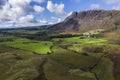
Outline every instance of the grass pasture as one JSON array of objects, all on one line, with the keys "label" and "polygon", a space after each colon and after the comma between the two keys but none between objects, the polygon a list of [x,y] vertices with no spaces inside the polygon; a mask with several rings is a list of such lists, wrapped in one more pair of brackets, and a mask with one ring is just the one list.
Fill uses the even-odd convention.
[{"label": "grass pasture", "polygon": [[[53,38],[53,39],[49,41],[29,40],[31,39],[21,38],[20,37],[14,38],[14,36],[12,41],[6,41],[6,40],[0,43],[0,67],[2,72],[6,73],[7,71],[11,75],[1,74],[0,79],[5,80],[3,79],[10,80],[17,80],[17,77],[20,77],[20,79],[28,80],[32,79],[37,80],[38,78],[42,80],[89,80],[97,80],[95,76],[92,72],[96,73],[96,74],[99,79],[100,80],[114,80],[113,75],[113,62],[108,59],[104,57],[101,58],[101,57],[104,53],[109,51],[109,49],[115,51],[119,50],[118,47],[120,47],[112,44],[109,44],[107,40],[100,38],[90,38],[84,37],[84,38],[79,36],[79,37],[59,38]],[[47,54],[49,53],[53,53],[50,55],[36,55],[39,54]],[[5,66],[7,66],[3,69],[1,68]],[[96,52],[97,48],[99,50]],[[94,66],[92,69],[90,68],[93,66]],[[33,54],[33,53],[37,53],[38,54]],[[11,65],[13,65],[12,67],[11,69]],[[93,65],[97,64],[96,65],[96,66]],[[28,76],[31,75],[33,76]],[[7,76],[8,78],[5,77]],[[43,77],[44,79],[41,78]],[[101,48],[102,46],[102,50]]]},{"label": "grass pasture", "polygon": [[[110,59],[104,58],[102,58],[100,62],[98,64],[92,71],[96,73],[97,74],[99,79],[102,80],[114,80],[113,73],[113,63]],[[104,74],[106,75],[103,75]]]},{"label": "grass pasture", "polygon": [[[49,55],[48,63],[46,65],[45,63],[44,69],[47,79],[58,80],[62,80],[60,79],[65,80],[96,80],[94,74],[90,72],[89,71],[89,67],[97,63],[97,64],[91,71],[97,74],[97,75],[99,79],[100,80],[114,80],[112,73],[113,64],[110,60],[103,57],[101,59],[101,55],[97,56],[89,55],[87,56],[82,54],[78,54],[68,50],[60,48],[60,47],[57,46],[52,48],[54,49],[54,54]],[[99,60],[100,58],[100,62],[96,62]],[[105,72],[105,74],[102,78],[102,76]]]},{"label": "grass pasture", "polygon": [[98,48],[102,46],[103,44],[103,46],[108,44],[107,41],[108,40],[97,38],[87,38],[75,37],[71,37],[69,38],[57,38],[53,39],[53,41],[57,41],[59,43],[60,41],[60,45],[64,46],[65,48],[65,45],[67,49],[78,52],[78,53],[84,51],[82,49],[85,47],[89,47],[93,48],[91,47],[95,48],[93,47],[98,47]]},{"label": "grass pasture", "polygon": [[1,43],[1,44],[11,47],[19,49],[21,49],[30,51],[41,54],[47,54],[49,52],[50,53],[51,52],[50,47],[52,46],[52,42],[48,41],[31,41],[33,40],[24,39],[20,38],[22,39],[17,39],[13,41],[9,42],[5,42]]},{"label": "grass pasture", "polygon": [[[8,47],[4,46],[4,48],[1,48],[2,47],[0,44],[0,51],[2,50],[2,52],[0,52],[0,71],[1,71],[0,76],[0,80],[32,80],[36,78],[39,74],[38,69],[39,71],[39,65],[42,65],[45,59],[44,56],[33,54],[32,52],[21,50],[17,50],[12,48],[12,49]],[[43,71],[42,70],[41,68],[41,75]],[[42,80],[44,80],[43,78]],[[4,52],[3,50],[4,49]]]},{"label": "grass pasture", "polygon": [[99,44],[103,43],[106,43],[108,41],[104,39],[94,38],[87,38],[75,37],[71,37],[69,38],[58,38],[52,39],[56,41],[62,40],[67,42],[71,42],[84,43],[96,43],[94,44],[98,43],[96,44],[101,43]]},{"label": "grass pasture", "polygon": [[83,71],[79,69],[82,68],[86,70],[88,70],[88,68],[89,66],[94,64],[96,62],[97,58],[89,56],[85,56],[80,54],[77,54],[68,50],[60,48],[61,47],[55,46],[54,48],[53,46],[54,52],[54,54],[51,54],[49,57],[48,62],[49,63],[45,64],[44,69],[47,79],[52,80],[50,79],[55,80],[62,80],[60,79],[65,80],[89,80],[87,79],[91,80],[95,80],[95,78],[93,74],[88,71]]}]

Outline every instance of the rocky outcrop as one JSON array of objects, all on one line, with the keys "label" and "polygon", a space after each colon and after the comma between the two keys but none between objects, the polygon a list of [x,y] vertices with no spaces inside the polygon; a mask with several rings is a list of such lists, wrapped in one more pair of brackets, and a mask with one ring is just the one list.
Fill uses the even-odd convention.
[{"label": "rocky outcrop", "polygon": [[49,30],[55,32],[53,31],[60,33],[73,33],[71,32],[80,33],[85,32],[90,30],[99,29],[108,29],[113,28],[118,25],[120,24],[120,11],[114,10],[87,10],[89,11],[74,12],[62,22],[54,25],[49,28]]}]

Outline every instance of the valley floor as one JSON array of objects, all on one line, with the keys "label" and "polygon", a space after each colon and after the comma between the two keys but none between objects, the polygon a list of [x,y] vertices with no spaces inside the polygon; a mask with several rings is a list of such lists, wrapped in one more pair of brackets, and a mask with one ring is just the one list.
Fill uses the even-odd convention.
[{"label": "valley floor", "polygon": [[57,37],[47,41],[24,38],[19,37],[11,36],[0,35],[1,39],[0,40],[0,72],[1,70],[0,76],[0,80],[119,80],[120,78],[120,62],[119,64],[120,56],[120,45],[116,44],[110,44],[108,40],[101,38],[94,38],[79,36],[63,38],[59,38]]}]

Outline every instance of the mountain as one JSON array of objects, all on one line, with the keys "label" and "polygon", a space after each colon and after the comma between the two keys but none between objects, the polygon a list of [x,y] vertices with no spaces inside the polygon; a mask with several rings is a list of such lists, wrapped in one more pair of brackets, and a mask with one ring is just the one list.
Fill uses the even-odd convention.
[{"label": "mountain", "polygon": [[116,10],[87,10],[89,11],[74,12],[64,20],[64,21],[54,25],[49,28],[50,31],[54,31],[58,33],[81,33],[86,32],[91,30],[100,29],[111,29],[116,28],[116,26],[120,25],[120,11]]}]

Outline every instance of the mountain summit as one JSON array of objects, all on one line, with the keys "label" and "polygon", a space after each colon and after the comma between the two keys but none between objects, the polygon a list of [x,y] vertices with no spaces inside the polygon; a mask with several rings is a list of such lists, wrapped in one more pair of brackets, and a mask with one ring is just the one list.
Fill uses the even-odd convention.
[{"label": "mountain summit", "polygon": [[64,21],[54,25],[49,28],[49,29],[59,33],[80,33],[85,32],[90,30],[101,29],[110,29],[116,27],[118,25],[120,25],[120,11],[116,10],[87,10],[89,11],[74,12],[64,20]]}]

